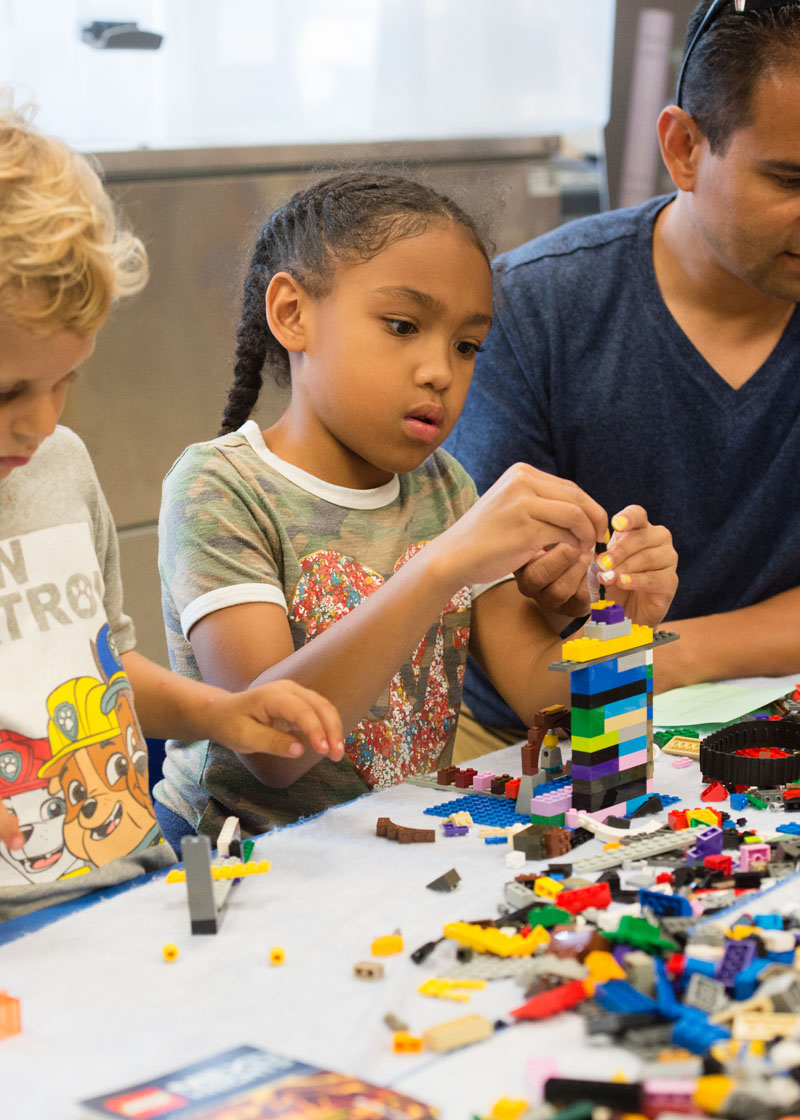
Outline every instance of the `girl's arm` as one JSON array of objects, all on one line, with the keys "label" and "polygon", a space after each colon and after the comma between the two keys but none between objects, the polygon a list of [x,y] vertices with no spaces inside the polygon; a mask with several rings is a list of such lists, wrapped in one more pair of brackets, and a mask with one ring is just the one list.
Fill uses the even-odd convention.
[{"label": "girl's arm", "polygon": [[[338,709],[346,732],[359,722],[437,618],[450,598],[465,585],[493,582],[521,566],[544,545],[565,539],[588,553],[605,531],[604,511],[573,485],[521,464],[511,468],[462,518],[408,561],[363,603],[296,652],[283,608],[270,604],[244,604],[216,611],[197,621],[188,634],[203,680],[225,688],[239,688],[286,676],[325,695]],[[297,761],[250,757],[242,760],[267,786],[288,786],[317,760],[311,755]],[[542,620],[541,640],[554,641],[554,633]]]}]

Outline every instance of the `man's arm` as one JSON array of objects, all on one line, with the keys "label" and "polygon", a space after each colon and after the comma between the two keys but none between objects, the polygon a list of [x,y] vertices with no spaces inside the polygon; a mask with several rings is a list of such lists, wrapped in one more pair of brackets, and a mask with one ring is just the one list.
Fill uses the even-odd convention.
[{"label": "man's arm", "polygon": [[699,682],[751,676],[781,676],[800,671],[800,586],[756,604],[734,611],[665,623],[665,627],[680,634],[681,640],[656,650],[654,680],[658,692]]},{"label": "man's arm", "polygon": [[536,605],[520,593],[515,581],[506,581],[482,593],[473,603],[470,636],[470,652],[504,700],[527,726],[532,726],[537,710],[554,703],[569,705],[569,674],[547,671],[550,664],[561,659],[561,638],[548,623]]}]

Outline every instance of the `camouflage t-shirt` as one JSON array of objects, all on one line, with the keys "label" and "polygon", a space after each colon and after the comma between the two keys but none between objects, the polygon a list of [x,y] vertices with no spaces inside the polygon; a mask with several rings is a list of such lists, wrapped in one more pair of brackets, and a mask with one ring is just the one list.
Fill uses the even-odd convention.
[{"label": "camouflage t-shirt", "polygon": [[[257,424],[250,420],[237,432],[187,449],[165,478],[159,529],[163,609],[172,669],[194,679],[201,679],[188,636],[192,625],[209,613],[236,604],[258,602],[276,603],[286,610],[296,650],[338,620],[378,588],[423,545],[453,524],[477,499],[471,479],[451,456],[439,449],[416,469],[372,490],[353,490],[329,484],[276,457],[266,446]],[[163,780],[156,788],[156,797],[200,831],[215,834],[228,814],[236,813],[250,834],[305,816],[369,790],[389,786],[409,774],[428,771],[449,760],[460,705],[473,591],[465,587],[453,596],[440,617],[346,741],[346,757],[338,764],[324,758],[288,789],[271,789],[256,780],[235,754],[215,742],[169,742]]]}]

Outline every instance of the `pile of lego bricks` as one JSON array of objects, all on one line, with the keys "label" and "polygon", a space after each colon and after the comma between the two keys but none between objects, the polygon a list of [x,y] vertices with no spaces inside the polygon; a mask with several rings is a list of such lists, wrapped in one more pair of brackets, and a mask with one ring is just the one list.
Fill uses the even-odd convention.
[{"label": "pile of lego bricks", "polygon": [[[800,903],[792,884],[779,882],[798,871],[800,843],[793,839],[768,839],[723,820],[720,812],[705,808],[672,814],[670,833],[684,839],[672,869],[659,869],[634,856],[643,838],[615,844],[598,858],[613,862],[594,883],[575,876],[573,865],[553,863],[539,874],[522,874],[505,886],[505,911],[499,919],[448,923],[443,930],[446,945],[456,944],[455,961],[441,971],[452,979],[514,977],[525,990],[525,1000],[494,1028],[574,1011],[584,1016],[586,1034],[596,1044],[620,1045],[640,1056],[641,1074],[635,1083],[588,1081],[572,1077],[549,1057],[550,1073],[540,1084],[544,1103],[516,1114],[523,1120],[558,1120],[633,1115],[665,1120],[680,1115],[706,1115],[741,1120],[775,1120],[800,1111],[800,962]],[[765,913],[764,889],[770,886],[788,896],[788,904]],[[419,964],[440,944],[431,941],[411,955]],[[726,920],[725,910],[732,904],[753,909]]]}]

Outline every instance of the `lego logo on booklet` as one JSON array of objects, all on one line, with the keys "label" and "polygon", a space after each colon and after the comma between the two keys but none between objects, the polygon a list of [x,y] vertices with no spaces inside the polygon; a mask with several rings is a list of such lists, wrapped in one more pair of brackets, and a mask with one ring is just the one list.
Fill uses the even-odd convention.
[{"label": "lego logo on booklet", "polygon": [[156,1086],[136,1090],[104,1100],[103,1105],[110,1115],[115,1115],[133,1120],[147,1120],[162,1116],[171,1111],[187,1106],[190,1102],[187,1098]]}]

